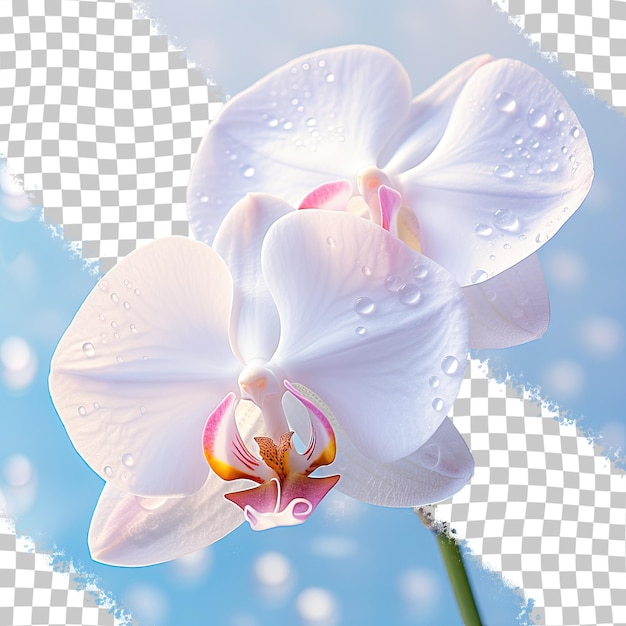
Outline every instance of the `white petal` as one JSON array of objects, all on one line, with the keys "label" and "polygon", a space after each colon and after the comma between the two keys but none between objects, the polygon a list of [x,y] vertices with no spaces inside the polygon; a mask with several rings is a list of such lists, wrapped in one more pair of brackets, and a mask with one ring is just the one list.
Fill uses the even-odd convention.
[{"label": "white petal", "polygon": [[225,493],[239,489],[246,485],[246,481],[225,482],[211,472],[203,487],[192,496],[164,499],[161,503],[148,501],[117,489],[109,484],[105,486],[94,513],[88,537],[89,548],[93,559],[108,564],[122,566],[140,566],[153,564],[174,559],[212,544],[233,530],[244,521],[242,510],[224,498]]},{"label": "white petal", "polygon": [[233,280],[234,288],[233,309],[231,319],[231,343],[235,352],[244,363],[257,358],[269,359],[277,346],[280,329],[278,313],[261,274],[261,246],[267,230],[276,219],[295,209],[278,198],[264,194],[249,194],[235,205],[225,218],[216,236],[213,247],[227,263]]},{"label": "white petal", "polygon": [[520,62],[505,59],[486,64],[471,76],[458,98],[445,133],[438,146],[424,162],[401,176],[406,201],[416,214],[420,224],[423,252],[451,271],[462,285],[474,284],[499,273],[531,254],[556,232],[580,205],[589,190],[593,175],[591,152],[585,135],[576,116],[558,90],[538,72]]},{"label": "white petal", "polygon": [[277,351],[269,367],[310,388],[327,403],[355,445],[365,454],[378,460],[393,461],[407,455],[425,442],[439,426],[456,397],[464,370],[467,351],[467,311],[461,290],[447,272],[376,225],[350,214],[318,210],[297,212],[281,218],[268,232],[262,253],[263,271],[281,317],[281,337]]},{"label": "white petal", "polygon": [[547,330],[550,318],[550,304],[546,285],[537,255],[533,254],[513,267],[482,283],[463,288],[470,315],[470,348],[484,349],[509,347],[522,344],[541,337]]},{"label": "white petal", "polygon": [[218,254],[203,244],[182,237],[162,239],[136,250],[114,267],[87,297],[59,344],[53,357],[49,384],[53,401],[76,449],[96,472],[119,489],[146,496],[186,495],[197,491],[205,482],[209,470],[202,449],[202,432],[207,417],[229,390],[236,389],[237,376],[241,367],[232,354],[227,336],[232,295],[232,282],[225,264]]},{"label": "white petal", "polygon": [[[449,418],[445,419],[430,439],[419,449],[406,457],[390,463],[379,463],[363,455],[352,443],[332,413],[322,403],[320,407],[330,421],[335,432],[337,443],[337,456],[332,464],[318,469],[317,474],[321,476],[337,474],[341,476],[336,488],[346,494],[359,500],[380,506],[409,507],[439,502],[459,491],[473,475],[474,461],[466,443]],[[301,415],[302,409],[292,395],[286,393],[283,401],[285,408],[294,419],[294,424],[300,437],[305,438],[308,434]]]},{"label": "white petal", "polygon": [[472,74],[485,64],[493,61],[493,56],[485,54],[470,59],[456,67],[412,101],[409,113],[406,120],[386,146],[379,157],[379,167],[384,167],[386,172],[391,175],[406,171],[422,162],[433,150],[443,135],[449,120],[453,107],[460,92]]},{"label": "white petal", "polygon": [[354,183],[357,170],[375,164],[380,149],[407,113],[411,96],[409,79],[401,65],[388,52],[369,46],[356,45],[319,51],[299,58],[276,70],[248,89],[229,101],[209,128],[199,148],[188,185],[188,209],[191,228],[197,238],[209,243],[213,240],[219,224],[230,207],[249,191],[261,191],[279,196],[296,207],[312,189],[343,177]]}]

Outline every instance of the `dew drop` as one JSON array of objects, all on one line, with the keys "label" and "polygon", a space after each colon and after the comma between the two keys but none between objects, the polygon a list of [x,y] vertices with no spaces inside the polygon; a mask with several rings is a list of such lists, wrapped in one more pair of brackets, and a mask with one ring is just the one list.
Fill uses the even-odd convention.
[{"label": "dew drop", "polygon": [[[420,464],[429,469],[434,469],[440,464],[441,451],[439,445],[432,443],[422,446],[417,452],[417,453]],[[433,406],[434,408],[435,401],[434,400]],[[435,410],[441,410],[440,408]]]},{"label": "dew drop", "polygon": [[421,297],[421,292],[419,288],[415,284],[411,283],[407,283],[399,288],[398,293],[399,300],[404,304],[411,305],[415,305],[420,301]]},{"label": "dew drop", "polygon": [[546,114],[540,109],[531,108],[528,114],[528,124],[533,128],[540,129],[545,128],[548,122],[548,118]]},{"label": "dew drop", "polygon": [[364,266],[363,266],[361,270],[363,274],[363,275],[368,277],[372,275],[372,271],[370,267],[366,265]]},{"label": "dew drop", "polygon": [[206,195],[202,195],[200,199],[201,203],[205,204],[209,202],[209,196]]},{"label": "dew drop", "polygon": [[321,69],[322,68],[326,66],[326,61],[322,59],[318,61],[318,65]]},{"label": "dew drop", "polygon": [[373,314],[375,312],[376,306],[373,300],[367,297],[360,297],[355,300],[354,307],[355,311],[359,314],[365,316]]},{"label": "dew drop", "polygon": [[334,238],[332,236],[328,236],[326,241],[329,247],[333,248],[336,246],[336,242]]},{"label": "dew drop", "polygon": [[89,342],[87,342],[83,344],[82,349],[86,357],[91,358],[95,356],[95,349],[93,344]]},{"label": "dew drop", "polygon": [[146,414],[147,410],[148,409],[144,406],[140,406],[139,409],[141,414],[144,415]]},{"label": "dew drop", "polygon": [[306,123],[308,127],[315,127],[317,123],[317,122],[315,118],[311,118],[307,119]]},{"label": "dew drop", "polygon": [[130,310],[131,306],[129,302],[127,301],[126,300],[123,304],[124,309],[129,310]]},{"label": "dew drop", "polygon": [[521,147],[518,149],[519,156],[523,158],[530,158],[530,152],[527,148]]},{"label": "dew drop", "polygon": [[267,121],[267,126],[271,128],[273,128],[277,127],[279,122],[277,118],[273,117]]},{"label": "dew drop", "polygon": [[129,328],[131,332],[135,334],[137,333],[137,329],[135,325],[136,324],[130,324]]},{"label": "dew drop", "polygon": [[440,380],[438,376],[431,376],[428,381],[429,385],[432,389],[434,389],[438,388],[440,384]]},{"label": "dew drop", "polygon": [[476,235],[483,237],[487,237],[491,235],[493,231],[493,230],[490,226],[485,224],[480,223],[475,226],[474,231]]},{"label": "dew drop", "polygon": [[112,293],[110,297],[112,302],[114,303],[118,303],[119,302],[119,298],[117,294],[116,293]]},{"label": "dew drop", "polygon": [[412,272],[414,279],[419,280],[423,280],[428,274],[428,269],[426,265],[422,264],[418,264],[414,267]]},{"label": "dew drop", "polygon": [[509,243],[505,243],[503,246],[503,249],[507,250],[511,249],[511,245]]},{"label": "dew drop", "polygon": [[79,415],[84,417],[85,416],[87,415],[87,411],[86,407],[81,405],[82,406],[79,406],[77,410]]},{"label": "dew drop", "polygon": [[100,313],[99,316],[100,321],[104,321],[106,320],[106,316],[102,313]]},{"label": "dew drop", "polygon": [[98,284],[99,289],[104,292],[106,292],[108,288],[108,282],[105,280],[101,280]]},{"label": "dew drop", "polygon": [[545,170],[552,173],[557,171],[559,167],[559,163],[558,163],[557,159],[552,158],[547,160],[545,164],[544,163]]},{"label": "dew drop", "polygon": [[286,130],[291,130],[293,127],[293,122],[289,121],[286,121],[283,125],[283,129]]},{"label": "dew drop", "polygon": [[567,154],[568,150],[569,149],[565,146],[563,146],[561,147],[561,151],[563,154]]},{"label": "dew drop", "polygon": [[139,288],[137,288],[134,290],[134,294],[137,296],[140,296],[141,294],[141,292]]},{"label": "dew drop", "polygon": [[479,269],[474,272],[471,276],[471,283],[476,284],[483,281],[487,278],[487,272],[481,269]]},{"label": "dew drop", "polygon": [[516,215],[508,209],[497,209],[494,214],[494,220],[493,222],[494,226],[500,230],[508,232],[514,232],[519,230],[520,224]]},{"label": "dew drop", "polygon": [[495,291],[491,290],[485,290],[484,294],[486,298],[489,302],[494,302],[496,299],[497,295]]},{"label": "dew drop", "polygon": [[330,73],[326,75],[325,79],[327,83],[331,83],[334,82],[335,78],[335,75],[332,73]]},{"label": "dew drop", "polygon": [[572,137],[577,138],[580,136],[580,129],[577,127],[575,126],[571,128],[570,133]]},{"label": "dew drop", "polygon": [[542,173],[542,168],[540,164],[536,162],[532,162],[527,165],[526,170],[528,174],[533,175],[538,175]]},{"label": "dew drop", "polygon": [[159,521],[157,516],[153,514],[148,514],[145,519],[143,523],[146,529],[151,530],[153,530],[157,528],[159,524]]},{"label": "dew drop", "polygon": [[126,279],[124,280],[124,284],[128,289],[132,289],[132,282],[130,280]]},{"label": "dew drop", "polygon": [[362,326],[359,326],[355,328],[355,334],[359,336],[362,336],[366,334],[366,328]]},{"label": "dew drop", "polygon": [[134,465],[135,461],[133,455],[130,453],[125,453],[122,457],[122,461],[123,465],[127,467],[131,467]]},{"label": "dew drop", "polygon": [[562,123],[565,119],[565,115],[563,111],[559,110],[557,110],[556,112],[555,110],[554,118],[556,122]]},{"label": "dew drop", "polygon": [[385,278],[384,285],[387,290],[391,292],[397,292],[400,287],[402,286],[402,282],[398,276],[390,275]]},{"label": "dew drop", "polygon": [[302,68],[304,71],[308,71],[310,68],[310,64],[308,63],[303,63]]},{"label": "dew drop", "polygon": [[432,406],[435,411],[440,411],[443,409],[444,403],[443,399],[438,397],[434,398],[432,402]]},{"label": "dew drop", "polygon": [[513,149],[512,148],[508,148],[506,149],[502,149],[502,153],[504,158],[507,159],[512,159],[515,153]]},{"label": "dew drop", "polygon": [[523,144],[524,140],[523,137],[516,135],[512,137],[512,140],[514,144],[519,146],[519,145]]},{"label": "dew drop", "polygon": [[495,261],[496,260],[496,256],[492,254],[489,257],[489,258],[491,261]]},{"label": "dew drop", "polygon": [[114,336],[114,339],[119,340],[120,336],[119,337],[119,333],[115,332],[113,336]]},{"label": "dew drop", "polygon": [[118,326],[117,322],[114,320],[113,320],[110,325],[113,329],[117,328]]},{"label": "dew drop", "polygon": [[255,173],[255,169],[249,165],[245,165],[240,168],[241,173],[245,178],[249,178],[253,177]]},{"label": "dew drop", "polygon": [[539,148],[541,144],[540,143],[539,141],[533,141],[532,145],[531,143],[531,148],[535,149],[535,150]]},{"label": "dew drop", "polygon": [[119,363],[123,362],[123,357],[121,355],[117,355],[116,360]]},{"label": "dew drop", "polygon": [[500,92],[495,96],[496,104],[497,108],[501,111],[509,113],[514,112],[517,106],[516,100],[514,98],[510,93],[504,92]]},{"label": "dew drop", "polygon": [[457,373],[459,369],[459,361],[453,355],[448,355],[442,360],[441,364],[441,368],[444,373],[448,375],[453,375]]},{"label": "dew drop", "polygon": [[494,174],[500,178],[509,179],[514,178],[514,171],[509,167],[505,165],[500,165],[494,168]]},{"label": "dew drop", "polygon": [[96,410],[100,409],[101,406],[99,402],[95,401],[94,403],[93,401],[93,408]]},{"label": "dew drop", "polygon": [[103,469],[103,474],[104,472],[105,476],[110,477],[113,475],[113,471],[111,467],[112,466],[105,466]]}]

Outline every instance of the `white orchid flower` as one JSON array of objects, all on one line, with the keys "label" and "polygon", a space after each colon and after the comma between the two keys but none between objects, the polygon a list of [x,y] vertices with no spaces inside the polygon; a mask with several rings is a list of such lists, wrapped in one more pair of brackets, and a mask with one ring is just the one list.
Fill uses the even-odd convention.
[{"label": "white orchid flower", "polygon": [[299,58],[278,69],[229,101],[209,128],[196,158],[188,190],[189,219],[196,238],[210,244],[229,207],[249,190],[274,194],[299,207],[314,189],[313,207],[342,208],[347,194],[355,211],[366,211],[381,225],[379,189],[396,196],[387,226],[409,244],[450,271],[464,288],[471,315],[470,348],[489,348],[516,345],[541,336],[549,323],[549,301],[539,262],[532,254],[563,225],[585,198],[594,175],[591,154],[583,128],[560,92],[541,73],[519,61],[480,56],[463,63],[412,101],[410,80],[400,63],[387,52],[370,46],[357,45],[319,51]]},{"label": "white orchid flower", "polygon": [[[374,224],[342,211],[295,211],[279,198],[257,193],[245,197],[225,217],[211,247],[183,237],[158,240],[123,258],[90,293],[57,347],[51,364],[50,387],[52,398],[75,448],[106,483],[91,525],[89,543],[94,559],[118,565],[142,565],[172,559],[212,543],[246,520],[256,529],[302,523],[340,476],[337,488],[363,501],[390,506],[410,506],[442,500],[461,488],[473,473],[473,460],[462,438],[446,416],[458,392],[467,355],[467,309],[461,290],[448,272]],[[308,446],[299,452],[293,441],[293,430]]]}]

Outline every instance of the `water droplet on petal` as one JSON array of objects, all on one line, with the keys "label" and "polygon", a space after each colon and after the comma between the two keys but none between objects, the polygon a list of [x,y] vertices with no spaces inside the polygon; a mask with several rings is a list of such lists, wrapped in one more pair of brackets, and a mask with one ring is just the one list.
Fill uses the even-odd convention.
[{"label": "water droplet on petal", "polygon": [[255,173],[255,169],[249,165],[245,165],[240,168],[241,173],[245,178],[249,178],[253,177]]},{"label": "water droplet on petal", "polygon": [[512,140],[515,145],[521,145],[524,141],[523,137],[516,135],[512,137]]},{"label": "water droplet on petal", "polygon": [[108,288],[108,282],[105,280],[101,280],[98,284],[99,289],[104,292],[106,292]]},{"label": "water droplet on petal", "polygon": [[355,334],[359,336],[362,336],[366,334],[366,328],[362,326],[359,326],[355,328]]},{"label": "water droplet on petal", "polygon": [[89,342],[87,342],[83,344],[82,349],[85,356],[91,358],[95,356],[95,349],[93,344]]},{"label": "water droplet on petal", "polygon": [[96,410],[100,409],[101,406],[99,402],[95,401],[97,402],[93,402],[93,408]]},{"label": "water droplet on petal", "polygon": [[134,294],[137,296],[140,296],[141,294],[141,292],[139,288],[137,288],[134,290]]},{"label": "water droplet on petal", "polygon": [[444,403],[443,399],[438,397],[434,398],[432,402],[432,406],[435,411],[440,411],[443,409]]},{"label": "water droplet on petal", "polygon": [[142,415],[145,415],[147,411],[147,408],[144,406],[140,406],[139,410]]},{"label": "water droplet on petal", "polygon": [[310,68],[310,67],[309,63],[303,63],[302,68],[304,71],[308,71]]},{"label": "water droplet on petal", "polygon": [[106,320],[106,316],[102,313],[100,313],[99,316],[100,321],[104,321]]},{"label": "water droplet on petal", "polygon": [[131,306],[129,302],[127,301],[126,300],[123,304],[124,309],[129,310],[130,310]]},{"label": "water droplet on petal", "polygon": [[[436,444],[432,443],[430,444],[426,444],[416,452],[420,462],[423,466],[429,469],[432,469],[438,466],[440,459],[440,447]],[[435,402],[433,400],[433,408]],[[441,410],[440,408],[435,410]]]},{"label": "water droplet on petal", "polygon": [[541,109],[531,108],[528,114],[528,124],[533,128],[540,129],[545,128],[548,122],[548,118],[546,114]]},{"label": "water droplet on petal", "polygon": [[449,355],[443,358],[441,365],[441,368],[444,373],[448,375],[453,375],[458,372],[459,368],[459,361],[453,355]]},{"label": "water droplet on petal", "polygon": [[510,179],[514,177],[514,171],[509,167],[505,165],[500,165],[494,168],[494,174],[501,178]]},{"label": "water droplet on petal", "polygon": [[558,110],[554,112],[554,120],[560,123],[564,121],[565,117],[564,111]]},{"label": "water droplet on petal", "polygon": [[420,301],[421,297],[421,290],[415,284],[411,283],[407,283],[399,288],[398,293],[399,300],[404,304],[411,305],[415,305]]},{"label": "water droplet on petal", "polygon": [[491,290],[487,290],[483,293],[488,301],[493,302],[496,300],[497,295],[495,291]]},{"label": "water droplet on petal", "polygon": [[205,204],[209,202],[209,196],[205,195],[204,195],[200,197],[200,199],[201,203]]},{"label": "water droplet on petal", "polygon": [[124,281],[124,285],[129,289],[133,288],[132,287],[132,284],[130,280],[126,279]]},{"label": "water droplet on petal", "polygon": [[549,172],[554,172],[558,170],[559,166],[558,160],[553,158],[547,160],[544,165],[545,170]]},{"label": "water droplet on petal", "polygon": [[117,321],[113,320],[110,325],[112,329],[113,327],[114,329],[118,327]]},{"label": "water droplet on petal", "polygon": [[572,137],[577,138],[580,136],[580,129],[577,127],[575,126],[571,128],[570,133]]},{"label": "water droplet on petal", "polygon": [[528,174],[533,175],[538,175],[542,173],[542,169],[541,165],[537,162],[532,162],[527,165],[526,170]]},{"label": "water droplet on petal", "polygon": [[366,265],[364,267],[363,265],[361,272],[362,270],[363,275],[368,276],[368,277],[372,275],[372,271],[370,267]]},{"label": "water droplet on petal", "polygon": [[370,315],[375,312],[376,306],[372,299],[365,297],[360,297],[355,300],[354,307],[355,311],[361,315]]},{"label": "water droplet on petal", "polygon": [[118,303],[119,302],[119,298],[117,294],[116,293],[112,293],[110,297],[112,302],[114,303]]},{"label": "water droplet on petal", "polygon": [[277,127],[279,122],[277,118],[273,117],[267,121],[267,126],[271,128],[273,128]]},{"label": "water droplet on petal", "polygon": [[119,363],[123,362],[123,357],[121,355],[117,355],[116,360]]},{"label": "water droplet on petal", "polygon": [[390,275],[385,278],[384,285],[387,290],[391,292],[397,292],[400,287],[402,286],[402,282],[398,276]]},{"label": "water droplet on petal", "polygon": [[328,236],[326,241],[329,247],[333,248],[336,246],[336,242],[334,238],[332,236]]},{"label": "water droplet on petal", "polygon": [[289,121],[288,121],[283,124],[283,129],[286,130],[291,130],[293,127],[293,122]]},{"label": "water droplet on petal", "polygon": [[125,453],[122,457],[122,461],[123,465],[127,467],[131,467],[133,466],[135,462],[134,457],[131,453]]},{"label": "water droplet on petal", "polygon": [[110,477],[113,475],[113,471],[111,467],[112,466],[105,466],[103,469],[103,473],[104,473],[106,477]]},{"label": "water droplet on petal", "polygon": [[83,417],[87,415],[87,411],[86,407],[81,405],[81,406],[78,407],[78,414]]},{"label": "water droplet on petal", "polygon": [[308,119],[307,119],[306,123],[308,127],[315,127],[317,122],[315,118],[310,118]]},{"label": "water droplet on petal", "polygon": [[159,521],[157,516],[153,514],[148,514],[145,519],[143,523],[146,529],[151,530],[153,530],[157,528],[159,524]]},{"label": "water droplet on petal", "polygon": [[471,283],[476,284],[483,281],[487,278],[488,274],[484,270],[480,269],[474,272],[471,276]]},{"label": "water droplet on petal", "polygon": [[412,272],[414,279],[419,280],[423,280],[428,274],[428,269],[426,265],[422,264],[418,264],[414,267]]},{"label": "water droplet on petal", "polygon": [[519,220],[515,214],[508,209],[499,209],[495,211],[493,224],[500,230],[510,232],[514,232],[518,230],[520,226]]},{"label": "water droplet on petal", "polygon": [[510,93],[505,92],[501,92],[496,95],[495,99],[497,108],[501,111],[509,113],[514,112],[517,106],[516,100],[514,98]]},{"label": "water droplet on petal", "polygon": [[318,65],[321,69],[322,68],[326,66],[326,61],[322,59],[318,61]]},{"label": "water droplet on petal", "polygon": [[327,83],[331,83],[334,82],[335,78],[335,75],[331,73],[330,73],[326,75],[325,79]]},{"label": "water droplet on petal", "polygon": [[431,376],[428,381],[431,388],[435,389],[440,386],[440,381],[439,377],[435,376]]},{"label": "water droplet on petal", "polygon": [[136,324],[130,324],[129,328],[132,333],[137,333],[137,329],[135,325]]},{"label": "water droplet on petal", "polygon": [[480,223],[475,226],[474,231],[476,235],[483,237],[487,237],[491,235],[493,231],[493,230],[490,226],[485,224]]},{"label": "water droplet on petal", "polygon": [[512,159],[515,153],[513,149],[512,148],[508,148],[506,149],[502,149],[502,153],[504,158],[507,159]]}]

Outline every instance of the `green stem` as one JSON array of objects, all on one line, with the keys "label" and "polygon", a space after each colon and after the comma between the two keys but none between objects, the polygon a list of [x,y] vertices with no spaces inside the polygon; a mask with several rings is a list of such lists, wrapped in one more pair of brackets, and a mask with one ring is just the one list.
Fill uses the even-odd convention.
[{"label": "green stem", "polygon": [[417,508],[416,512],[424,524],[435,533],[439,549],[442,556],[462,619],[465,626],[482,626],[482,622],[479,614],[460,550],[455,540],[446,533],[444,529],[435,525],[432,514],[428,514],[423,508]]}]

